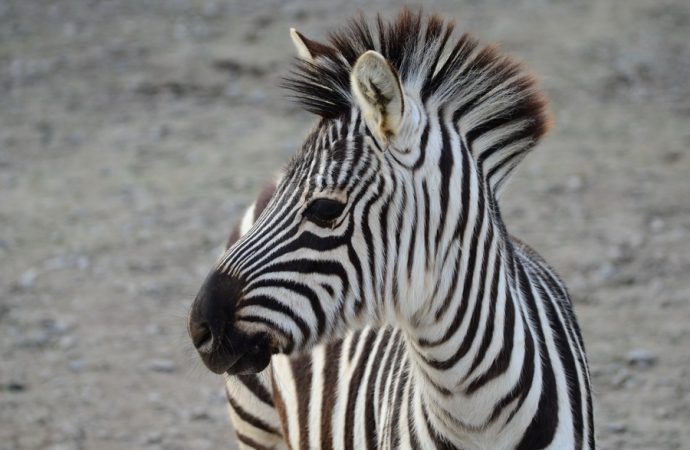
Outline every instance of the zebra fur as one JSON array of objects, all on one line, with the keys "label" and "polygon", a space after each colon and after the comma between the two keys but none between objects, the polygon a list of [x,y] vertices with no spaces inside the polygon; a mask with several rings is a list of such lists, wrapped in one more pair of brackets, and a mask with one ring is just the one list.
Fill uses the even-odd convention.
[{"label": "zebra fur", "polygon": [[[268,187],[246,216],[214,271],[242,284],[231,326],[245,334],[270,336],[270,346],[281,351],[261,374],[227,375],[227,388],[233,422],[243,448],[339,448],[591,449],[595,446],[590,382],[584,346],[565,286],[552,269],[533,250],[507,234],[497,202],[516,166],[549,128],[545,102],[529,72],[491,47],[482,47],[468,35],[453,39],[453,25],[435,17],[405,11],[394,22],[355,20],[322,45],[293,32],[302,59],[286,84],[302,105],[322,118],[277,184]],[[326,223],[308,219],[309,207],[322,197],[346,205],[337,219]],[[368,76],[375,78],[369,98],[350,89],[360,59],[375,50]],[[397,90],[390,77],[397,78],[405,114],[395,118],[387,101]]]}]

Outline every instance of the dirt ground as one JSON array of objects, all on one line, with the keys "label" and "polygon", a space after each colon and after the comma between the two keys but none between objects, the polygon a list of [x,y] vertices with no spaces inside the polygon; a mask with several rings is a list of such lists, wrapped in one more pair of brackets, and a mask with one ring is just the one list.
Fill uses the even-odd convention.
[{"label": "dirt ground", "polygon": [[[0,449],[205,449],[236,448],[226,416],[221,379],[204,370],[192,351],[185,329],[185,313],[240,210],[301,143],[313,118],[292,106],[276,86],[294,54],[286,31],[291,25],[318,39],[357,10],[395,12],[398,2],[171,1],[20,0],[0,2]],[[687,0],[471,1],[435,3],[430,7],[458,20],[461,29],[473,31],[485,42],[496,42],[535,69],[551,99],[556,122],[554,131],[525,163],[502,203],[509,229],[542,253],[570,285],[589,354],[594,382],[598,438],[601,449],[678,449],[690,446],[690,28],[690,5]]]}]

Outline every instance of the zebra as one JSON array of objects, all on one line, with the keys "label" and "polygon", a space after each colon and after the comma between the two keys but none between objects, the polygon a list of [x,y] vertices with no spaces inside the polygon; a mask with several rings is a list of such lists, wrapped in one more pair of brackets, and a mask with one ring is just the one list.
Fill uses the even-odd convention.
[{"label": "zebra", "polygon": [[547,102],[530,71],[492,46],[481,45],[472,35],[455,33],[455,24],[436,15],[404,9],[395,19],[356,17],[322,43],[290,30],[299,57],[284,84],[298,103],[320,119],[275,183],[269,184],[230,236],[227,248],[208,275],[192,305],[188,322],[189,334],[204,364],[214,373],[225,374],[231,416],[241,448],[340,449],[595,449],[590,376],[583,341],[565,284],[538,254],[508,233],[497,203],[517,165],[551,127]]}]

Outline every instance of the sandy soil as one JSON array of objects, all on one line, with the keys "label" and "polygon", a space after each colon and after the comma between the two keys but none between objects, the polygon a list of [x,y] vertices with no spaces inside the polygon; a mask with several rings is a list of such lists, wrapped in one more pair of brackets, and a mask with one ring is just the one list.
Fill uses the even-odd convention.
[{"label": "sandy soil", "polygon": [[[180,449],[235,448],[224,405],[221,380],[203,369],[192,351],[185,330],[185,312],[240,210],[300,143],[313,118],[291,106],[276,85],[293,55],[286,29],[292,25],[317,38],[358,9],[396,11],[395,1],[332,5],[328,2],[112,1],[67,0],[53,1],[0,1],[0,381],[0,449]],[[690,436],[690,81],[690,5],[687,1],[506,1],[436,3],[434,8],[455,19],[466,29],[522,58],[539,74],[552,101],[557,128],[528,159],[502,204],[510,229],[542,253],[558,269],[572,290],[589,353],[596,392],[598,438],[602,449],[687,449]]]}]

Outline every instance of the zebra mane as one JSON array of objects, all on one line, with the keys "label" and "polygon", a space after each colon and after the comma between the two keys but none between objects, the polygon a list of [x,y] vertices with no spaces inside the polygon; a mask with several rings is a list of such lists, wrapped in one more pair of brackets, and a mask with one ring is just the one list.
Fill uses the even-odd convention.
[{"label": "zebra mane", "polygon": [[[436,15],[413,12],[406,8],[393,21],[385,21],[379,14],[372,22],[362,15],[350,20],[347,25],[331,33],[326,43],[318,43],[300,35],[312,56],[312,60],[298,59],[282,85],[291,92],[291,97],[305,109],[327,119],[335,118],[349,113],[354,103],[350,85],[350,73],[358,57],[369,50],[375,50],[384,56],[397,72],[407,93],[417,95],[426,106],[449,111],[467,146],[482,165],[480,158],[506,159],[504,150],[508,148],[513,157],[509,158],[500,177],[500,185],[530,148],[548,131],[550,124],[546,98],[537,87],[536,80],[524,66],[504,54],[495,46],[481,46],[475,38],[466,33],[458,37],[454,35],[455,24]],[[483,150],[495,149],[482,157]]]}]

